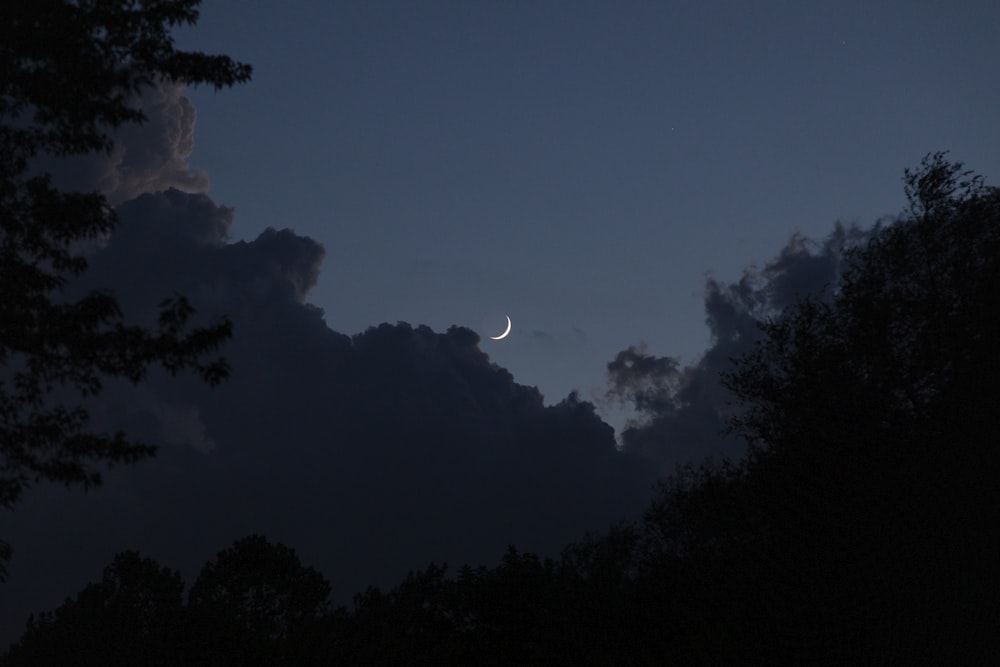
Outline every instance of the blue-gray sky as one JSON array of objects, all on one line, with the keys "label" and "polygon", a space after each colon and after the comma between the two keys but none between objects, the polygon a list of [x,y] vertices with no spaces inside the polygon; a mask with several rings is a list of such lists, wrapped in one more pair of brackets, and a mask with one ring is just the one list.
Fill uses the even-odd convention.
[{"label": "blue-gray sky", "polygon": [[771,258],[794,230],[822,238],[838,219],[866,224],[902,208],[901,171],[929,151],[946,150],[990,179],[1000,172],[1000,89],[991,85],[993,64],[1000,61],[1000,10],[993,2],[503,2],[289,2],[206,2],[198,26],[181,34],[180,45],[229,53],[255,66],[253,83],[221,94],[202,89],[191,94],[199,115],[192,163],[208,171],[214,200],[237,209],[233,237],[252,239],[267,226],[288,226],[323,243],[328,254],[311,300],[324,309],[330,327],[350,334],[382,321],[424,323],[439,331],[458,323],[492,335],[486,316],[499,310],[511,313],[515,327],[509,339],[483,348],[521,382],[537,385],[552,403],[576,387],[587,398],[604,389],[605,365],[623,348],[644,339],[652,353],[695,359],[709,342],[703,307],[705,273],[733,280],[744,266]]}]

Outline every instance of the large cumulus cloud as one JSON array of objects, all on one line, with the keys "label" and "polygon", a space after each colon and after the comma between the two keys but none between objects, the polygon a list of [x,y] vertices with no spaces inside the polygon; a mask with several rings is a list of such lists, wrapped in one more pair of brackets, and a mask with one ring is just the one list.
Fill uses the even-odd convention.
[{"label": "large cumulus cloud", "polygon": [[145,193],[175,188],[188,193],[208,192],[209,179],[205,173],[191,168],[187,161],[193,151],[196,110],[185,94],[185,85],[163,82],[144,90],[134,103],[148,117],[145,123],[120,127],[114,134],[115,146],[109,154],[95,154],[64,159],[47,158],[37,161],[35,168],[52,173],[58,186],[68,190],[89,192],[100,191],[115,205]]},{"label": "large cumulus cloud", "polygon": [[252,242],[229,242],[234,213],[203,195],[171,190],[140,196],[119,207],[120,228],[92,258],[85,285],[113,286],[129,318],[151,318],[158,302],[176,291],[187,295],[205,318],[226,314],[234,321],[234,337],[224,351],[234,371],[228,381],[212,389],[190,378],[154,377],[140,389],[112,384],[93,411],[99,427],[123,426],[162,445],[158,459],[108,473],[106,486],[91,493],[44,486],[31,491],[3,530],[17,549],[6,589],[4,632],[17,632],[29,610],[48,609],[96,575],[116,551],[132,547],[192,574],[214,552],[246,533],[260,532],[296,547],[331,579],[341,601],[370,584],[389,584],[428,561],[491,562],[511,543],[551,554],[589,530],[600,530],[615,520],[637,516],[648,500],[653,479],[650,465],[616,450],[613,430],[575,395],[547,408],[536,388],[520,385],[481,350],[477,333],[456,326],[441,334],[423,326],[381,324],[351,338],[329,329],[320,310],[305,301],[323,262],[323,247],[288,230],[267,230]]}]

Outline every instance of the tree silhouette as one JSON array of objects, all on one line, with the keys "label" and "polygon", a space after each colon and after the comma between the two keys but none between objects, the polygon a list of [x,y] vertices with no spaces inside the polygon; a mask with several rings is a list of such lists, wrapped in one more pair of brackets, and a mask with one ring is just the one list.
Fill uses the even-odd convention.
[{"label": "tree silhouette", "polygon": [[[229,374],[224,360],[205,358],[231,335],[231,323],[225,319],[205,327],[189,327],[194,309],[181,295],[163,300],[157,328],[128,324],[112,292],[97,290],[73,301],[62,290],[88,267],[80,244],[111,233],[117,216],[102,194],[57,191],[48,175],[32,173],[31,160],[42,155],[68,156],[112,149],[112,131],[125,124],[143,122],[146,116],[132,104],[143,90],[164,80],[222,87],[249,80],[251,69],[226,57],[174,50],[170,28],[196,22],[198,0],[164,0],[156,2],[71,2],[64,0],[11,0],[5,3],[0,30],[0,506],[10,510],[32,483],[43,480],[91,486],[102,482],[96,463],[130,463],[152,456],[155,448],[129,439],[122,433],[97,433],[88,429],[88,415],[78,399],[66,398],[66,390],[81,398],[99,394],[106,378],[123,378],[138,384],[155,363],[173,374],[190,368],[212,385]],[[11,553],[8,545],[0,543],[0,566]]]},{"label": "tree silhouette", "polygon": [[119,553],[105,570],[101,582],[90,584],[52,612],[29,618],[24,635],[0,659],[1,665],[78,664],[111,665],[277,665],[327,664],[338,645],[323,635],[328,629],[343,634],[343,610],[328,611],[329,584],[318,571],[302,565],[293,550],[254,534],[238,541],[204,566],[183,605],[183,583],[179,575],[132,551]]},{"label": "tree silhouette", "polygon": [[130,551],[119,554],[105,570],[101,583],[89,584],[73,599],[68,599],[52,613],[43,613],[30,619],[25,633],[3,658],[4,665],[79,664],[123,665],[171,665],[180,663],[178,649],[183,643],[183,583],[178,573],[162,568],[152,560],[140,558],[138,553]]},{"label": "tree silhouette", "polygon": [[[895,433],[918,424],[921,434],[948,437],[951,428],[969,429],[947,417],[959,401],[985,406],[992,397],[985,381],[999,370],[995,343],[1000,326],[988,311],[997,305],[996,288],[1000,274],[1000,190],[985,187],[980,177],[961,171],[961,164],[950,164],[941,153],[926,157],[920,172],[905,171],[910,214],[876,234],[865,248],[852,251],[853,264],[831,304],[808,299],[783,318],[764,324],[767,339],[725,376],[726,384],[750,409],[733,421],[734,429],[749,439],[757,455],[805,446],[815,450],[820,439],[828,445],[860,448],[851,433]],[[994,433],[992,424],[985,420],[974,423],[986,433]]]},{"label": "tree silhouette", "polygon": [[288,645],[302,641],[326,610],[331,586],[317,570],[302,565],[294,550],[280,544],[273,545],[260,535],[251,535],[236,542],[203,567],[190,591],[188,607],[195,650],[191,660],[211,664],[284,664]]},{"label": "tree silhouette", "polygon": [[851,253],[852,265],[830,301],[807,299],[782,317],[764,324],[765,339],[723,379],[748,409],[733,420],[733,428],[751,442],[747,476],[753,483],[744,497],[765,515],[767,528],[758,533],[769,560],[759,561],[750,575],[771,580],[787,601],[797,594],[801,605],[785,605],[784,620],[817,642],[839,631],[860,655],[894,646],[899,659],[974,657],[1000,621],[998,606],[982,591],[1000,586],[1000,495],[995,481],[1000,473],[1000,432],[988,412],[1000,402],[995,380],[1000,367],[996,288],[1000,283],[1000,191],[938,154],[925,158],[919,170],[904,172],[910,209],[894,223],[877,231],[867,246]]}]

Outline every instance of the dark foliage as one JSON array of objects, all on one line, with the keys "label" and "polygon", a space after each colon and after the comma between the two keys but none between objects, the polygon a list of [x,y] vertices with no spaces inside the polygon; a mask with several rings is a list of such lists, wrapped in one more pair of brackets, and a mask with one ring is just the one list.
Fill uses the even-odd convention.
[{"label": "dark foliage", "polygon": [[5,665],[75,664],[100,665],[298,665],[310,657],[301,651],[317,641],[318,621],[326,611],[330,585],[315,569],[303,566],[293,550],[279,544],[273,545],[257,535],[240,540],[206,564],[191,589],[187,606],[183,604],[183,585],[180,576],[133,552],[120,553],[106,570],[101,583],[88,585],[73,599],[69,599],[54,612],[30,618],[26,632],[0,662]]},{"label": "dark foliage", "polygon": [[725,378],[725,383],[750,408],[732,424],[752,445],[741,505],[754,508],[763,559],[750,575],[770,569],[771,590],[788,589],[780,601],[800,600],[799,605],[787,604],[778,619],[795,632],[804,649],[854,651],[854,659],[882,650],[908,662],[982,659],[1000,624],[1000,605],[983,591],[1000,586],[1000,513],[998,429],[988,412],[999,400],[995,379],[1000,369],[996,286],[1000,284],[1000,192],[937,153],[905,176],[910,210],[852,254],[852,266],[830,304],[809,299],[763,327],[767,338]]},{"label": "dark foliage", "polygon": [[321,574],[311,567],[303,567],[294,550],[282,545],[272,545],[264,537],[253,535],[236,542],[232,547],[219,553],[215,560],[205,565],[191,588],[188,605],[190,649],[185,661],[189,664],[225,664],[256,665],[285,664],[287,657],[286,648],[307,638],[312,626],[326,609],[331,587]]},{"label": "dark foliage", "polygon": [[114,562],[106,568],[101,582],[87,585],[74,599],[68,599],[52,613],[44,613],[30,619],[25,634],[3,659],[4,665],[55,665],[59,664],[116,665],[161,665],[180,664],[176,659],[178,648],[186,641],[183,623],[183,583],[179,574],[161,567],[149,559],[142,559],[136,552],[124,552],[115,557]]},{"label": "dark foliage", "polygon": [[[43,480],[92,486],[102,482],[98,464],[130,463],[152,456],[155,448],[129,439],[124,433],[99,433],[88,430],[88,415],[81,400],[99,394],[107,378],[122,378],[138,384],[155,364],[174,374],[190,368],[212,385],[229,375],[225,360],[207,358],[232,334],[229,320],[192,328],[193,307],[177,294],[161,301],[159,321],[153,328],[127,323],[113,293],[96,289],[79,299],[69,298],[64,288],[88,267],[82,244],[108,235],[116,225],[115,213],[101,194],[58,191],[47,174],[34,174],[30,165],[36,156],[67,156],[112,149],[112,132],[124,124],[144,122],[144,114],[131,104],[143,90],[164,80],[223,87],[248,80],[251,69],[226,57],[175,51],[169,29],[196,21],[198,1],[108,2],[49,0],[13,0],[5,3],[0,28],[0,507],[11,509],[31,484]],[[0,563],[10,555],[9,545],[2,544]]]}]

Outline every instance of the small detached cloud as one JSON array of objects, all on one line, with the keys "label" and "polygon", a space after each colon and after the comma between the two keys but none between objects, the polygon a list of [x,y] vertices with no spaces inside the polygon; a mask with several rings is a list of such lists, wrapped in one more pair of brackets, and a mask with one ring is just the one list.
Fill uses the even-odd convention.
[{"label": "small detached cloud", "polygon": [[550,333],[542,330],[532,329],[527,332],[528,338],[533,342],[545,345],[556,345],[556,338]]}]

